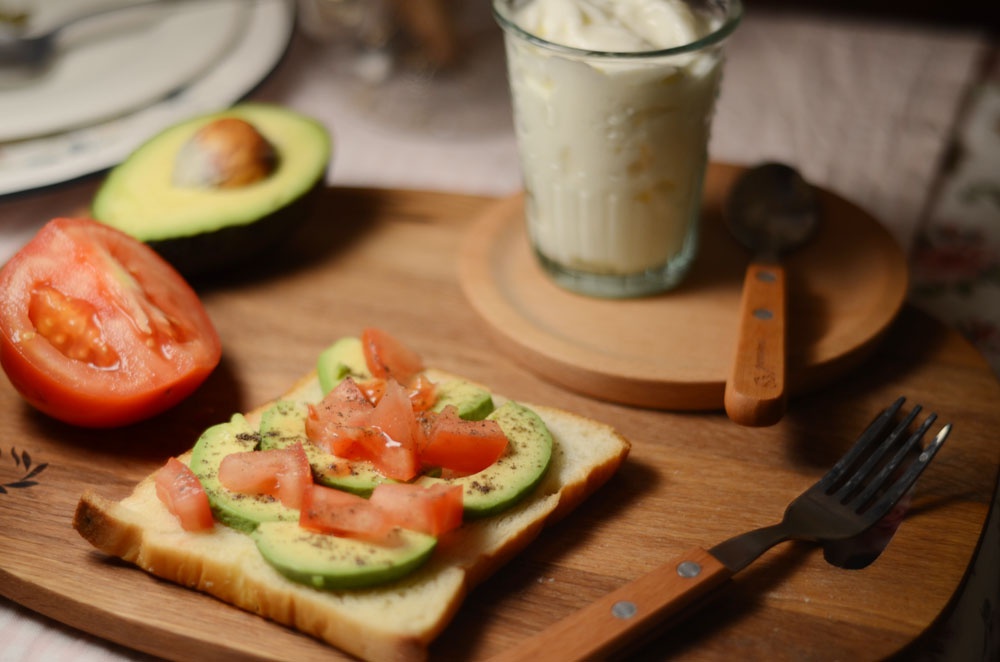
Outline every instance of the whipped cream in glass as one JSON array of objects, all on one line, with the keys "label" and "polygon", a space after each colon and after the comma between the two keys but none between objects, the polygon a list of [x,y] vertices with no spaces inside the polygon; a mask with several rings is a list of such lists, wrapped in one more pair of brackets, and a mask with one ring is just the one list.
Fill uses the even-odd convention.
[{"label": "whipped cream in glass", "polygon": [[740,0],[494,0],[494,14],[505,32],[508,70],[526,197],[525,211],[531,242],[543,266],[561,286],[586,294],[609,297],[639,296],[669,289],[680,282],[695,257],[702,182],[706,168],[709,132],[722,70],[722,44],[740,20]]}]

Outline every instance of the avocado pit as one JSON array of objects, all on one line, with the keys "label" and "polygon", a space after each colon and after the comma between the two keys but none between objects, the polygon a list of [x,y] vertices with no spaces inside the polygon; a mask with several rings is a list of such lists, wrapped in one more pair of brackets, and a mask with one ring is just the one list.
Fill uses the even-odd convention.
[{"label": "avocado pit", "polygon": [[209,123],[200,129],[183,145],[178,153],[173,173],[173,184],[182,187],[211,188],[235,188],[253,184],[269,177],[277,167],[278,157],[274,146],[248,121],[236,117],[223,117]]}]

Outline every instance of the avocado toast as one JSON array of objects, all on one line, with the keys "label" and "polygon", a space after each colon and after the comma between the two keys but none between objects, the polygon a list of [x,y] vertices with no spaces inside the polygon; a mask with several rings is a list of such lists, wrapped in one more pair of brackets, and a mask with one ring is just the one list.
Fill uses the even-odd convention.
[{"label": "avocado toast", "polygon": [[[466,503],[466,514],[460,526],[437,537],[406,531],[394,543],[380,547],[306,531],[279,504],[269,516],[244,515],[243,526],[218,516],[217,499],[213,504],[217,523],[209,532],[186,532],[156,494],[155,474],[148,477],[124,500],[113,503],[90,490],[81,497],[74,526],[92,545],[162,578],[193,588],[332,644],[350,654],[367,659],[423,659],[429,644],[450,622],[468,591],[528,545],[546,525],[575,508],[616,471],[628,454],[629,443],[607,425],[552,408],[514,403],[491,393],[496,417],[514,416],[507,430],[519,429],[504,456],[523,452],[548,456],[541,471],[501,470],[497,484],[514,483],[505,503],[499,505],[495,495],[476,506],[476,498]],[[329,368],[320,359],[319,368],[303,378],[281,398],[206,431],[194,449],[179,458],[206,479],[215,461],[204,458],[224,456],[237,448],[207,452],[220,444],[281,445],[299,433],[287,419],[277,429],[264,424],[277,411],[313,405],[323,399]],[[457,481],[468,496],[481,488],[482,482],[427,472],[412,482]],[[467,383],[455,376],[428,369],[422,373],[434,384]],[[315,454],[310,460],[317,485],[321,483],[322,458]],[[467,395],[483,387],[471,385],[458,388]],[[362,561],[361,552],[378,554]],[[525,432],[528,422],[541,427]],[[363,494],[370,488],[354,484]],[[349,378],[350,368],[340,378]]]}]

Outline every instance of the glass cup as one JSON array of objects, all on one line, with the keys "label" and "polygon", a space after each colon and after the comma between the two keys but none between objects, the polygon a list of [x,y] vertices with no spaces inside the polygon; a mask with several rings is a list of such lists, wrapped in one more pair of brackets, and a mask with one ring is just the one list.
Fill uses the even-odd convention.
[{"label": "glass cup", "polygon": [[742,18],[741,0],[672,0],[688,7],[704,28],[697,40],[664,50],[612,52],[563,45],[532,34],[518,24],[518,12],[534,0],[493,0],[494,16],[504,31],[509,82],[525,193],[525,213],[529,238],[541,265],[557,284],[584,295],[613,298],[649,295],[676,287],[690,268],[697,250],[700,206],[711,122],[723,66],[723,44]]}]

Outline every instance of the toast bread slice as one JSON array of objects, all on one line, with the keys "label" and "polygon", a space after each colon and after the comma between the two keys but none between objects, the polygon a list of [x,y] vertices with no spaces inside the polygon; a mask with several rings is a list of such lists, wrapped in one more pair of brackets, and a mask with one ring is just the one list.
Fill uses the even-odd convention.
[{"label": "toast bread slice", "polygon": [[[414,573],[384,586],[359,590],[323,591],[290,581],[263,560],[250,536],[217,524],[210,533],[187,533],[156,496],[154,474],[147,477],[122,501],[112,501],[89,489],[80,499],[73,523],[80,534],[101,551],[120,558],[156,576],[214,596],[223,601],[318,638],[356,657],[374,660],[420,660],[426,658],[428,646],[450,622],[468,592],[522,550],[549,524],[567,514],[610,478],[626,458],[631,444],[610,426],[565,411],[527,404],[544,420],[555,440],[551,464],[541,484],[523,501],[496,516],[464,523],[460,528],[442,536],[431,559]],[[317,401],[321,396],[315,371],[298,382],[282,399]],[[428,370],[431,380],[439,381],[455,376]],[[268,404],[246,414],[254,424]],[[188,463],[190,451],[178,459]]]}]

